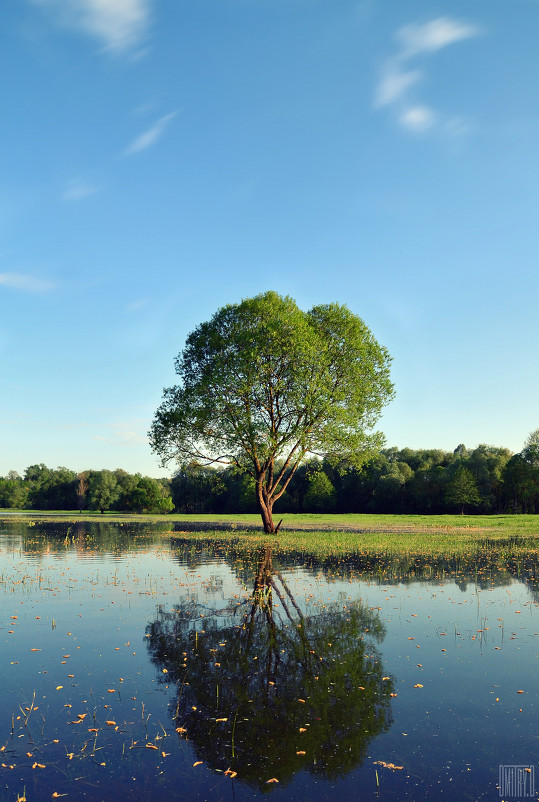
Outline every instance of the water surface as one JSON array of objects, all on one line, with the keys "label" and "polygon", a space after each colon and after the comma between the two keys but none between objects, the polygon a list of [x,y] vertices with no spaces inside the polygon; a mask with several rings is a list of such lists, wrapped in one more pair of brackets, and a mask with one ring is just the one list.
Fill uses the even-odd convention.
[{"label": "water surface", "polygon": [[363,554],[317,560],[304,554],[247,551],[237,543],[192,542],[182,533],[166,533],[166,527],[119,524],[35,524],[0,522],[0,633],[3,684],[0,689],[0,799],[50,800],[66,793],[66,798],[95,800],[142,799],[255,800],[265,794],[276,800],[466,800],[499,800],[499,766],[528,766],[519,795],[537,799],[532,784],[539,745],[537,721],[539,637],[537,559],[505,561],[491,549],[465,559],[400,558]]}]

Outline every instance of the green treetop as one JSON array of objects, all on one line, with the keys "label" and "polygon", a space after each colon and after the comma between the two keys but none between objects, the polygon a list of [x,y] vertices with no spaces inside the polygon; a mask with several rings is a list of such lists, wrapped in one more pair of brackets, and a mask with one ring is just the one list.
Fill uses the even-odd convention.
[{"label": "green treetop", "polygon": [[390,357],[386,349],[379,345],[364,322],[346,307],[335,303],[315,306],[308,312],[301,311],[292,298],[268,292],[219,309],[211,320],[198,326],[189,336],[184,349],[174,362],[181,384],[166,389],[149,434],[152,448],[165,463],[174,458],[181,463],[228,464],[250,473],[254,479],[256,498],[266,532],[276,532],[272,516],[273,503],[282,496],[296,469],[307,454],[345,460],[358,466],[368,452],[383,445],[380,433],[367,434],[394,393],[389,374]]}]

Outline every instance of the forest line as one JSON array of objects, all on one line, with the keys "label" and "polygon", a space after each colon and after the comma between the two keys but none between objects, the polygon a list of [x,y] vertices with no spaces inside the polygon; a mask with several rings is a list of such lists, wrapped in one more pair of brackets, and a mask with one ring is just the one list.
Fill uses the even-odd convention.
[{"label": "forest line", "polygon": [[[278,513],[414,513],[418,514],[455,513],[539,513],[539,430],[529,436],[522,451],[515,455],[507,448],[484,445],[469,450],[462,444],[451,452],[435,449],[387,448],[380,451],[360,467],[314,459],[304,462],[298,469],[277,507]],[[22,477],[13,470],[0,479],[0,507],[13,509],[84,510],[161,513],[257,513],[252,477],[234,470],[204,466],[192,462],[181,467],[173,477],[156,479],[121,470],[89,470],[78,473],[63,467],[53,469],[41,464],[28,467]]]}]

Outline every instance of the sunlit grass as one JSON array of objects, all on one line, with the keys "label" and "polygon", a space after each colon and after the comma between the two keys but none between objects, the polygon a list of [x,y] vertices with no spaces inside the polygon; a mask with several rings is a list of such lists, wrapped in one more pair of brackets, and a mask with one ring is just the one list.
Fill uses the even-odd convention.
[{"label": "sunlit grass", "polygon": [[341,554],[364,551],[393,554],[467,554],[481,550],[495,549],[509,555],[535,553],[539,547],[539,515],[385,515],[353,514],[343,515],[283,514],[283,524],[277,536],[262,533],[259,515],[140,515],[107,513],[48,512],[22,511],[17,513],[18,520],[79,522],[92,521],[114,522],[167,523],[171,529],[164,536],[177,534],[194,540],[212,538],[225,541],[231,538],[253,546],[271,543],[284,550],[302,551],[313,554]]}]

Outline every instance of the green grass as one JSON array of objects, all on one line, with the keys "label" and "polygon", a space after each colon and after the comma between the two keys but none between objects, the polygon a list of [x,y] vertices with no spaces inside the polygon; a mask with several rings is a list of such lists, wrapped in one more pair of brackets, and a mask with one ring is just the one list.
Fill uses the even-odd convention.
[{"label": "green grass", "polygon": [[372,552],[392,554],[457,554],[464,555],[486,549],[500,550],[509,555],[536,553],[539,548],[539,516],[523,515],[462,516],[458,515],[379,515],[357,514],[341,515],[283,514],[283,525],[277,537],[263,534],[259,515],[136,515],[107,513],[103,515],[99,513],[17,511],[17,516],[3,515],[0,509],[0,519],[11,520],[81,522],[113,522],[166,523],[170,525],[170,533],[196,540],[211,538],[222,540],[236,539],[255,546],[266,543],[278,544],[281,549],[291,549],[313,554],[328,553]]}]

